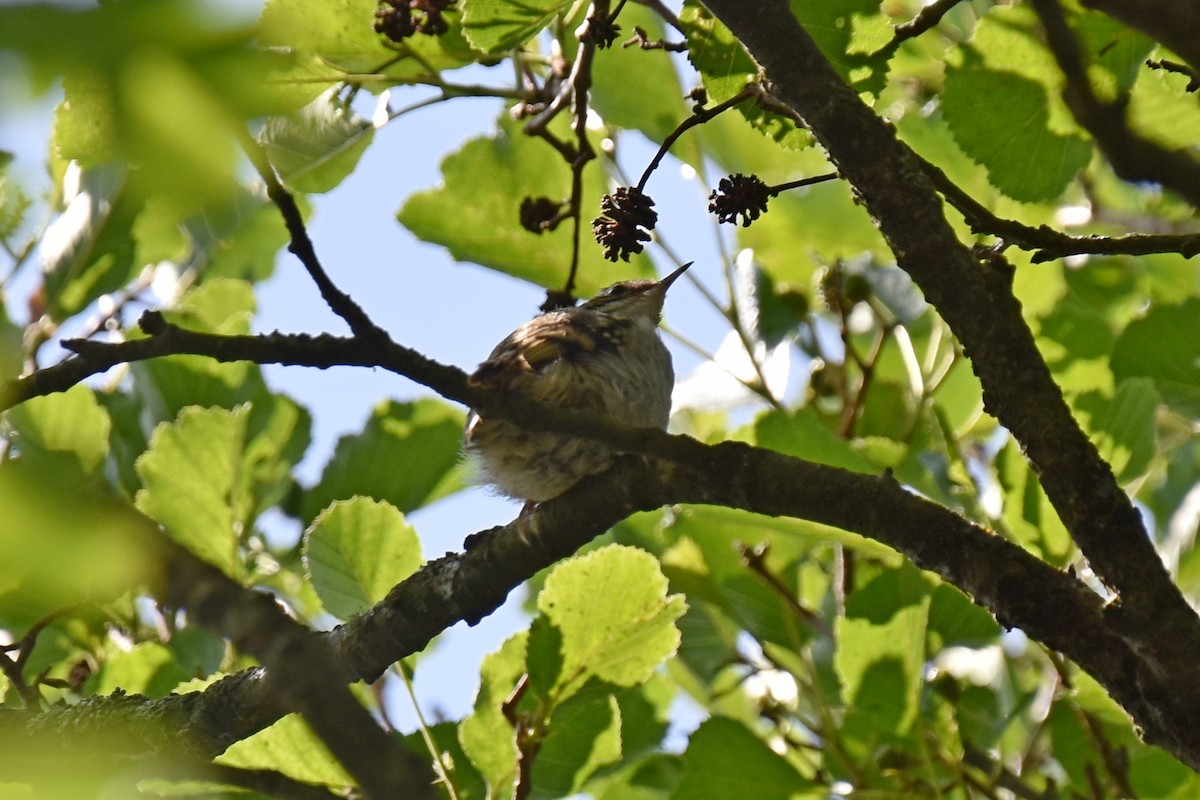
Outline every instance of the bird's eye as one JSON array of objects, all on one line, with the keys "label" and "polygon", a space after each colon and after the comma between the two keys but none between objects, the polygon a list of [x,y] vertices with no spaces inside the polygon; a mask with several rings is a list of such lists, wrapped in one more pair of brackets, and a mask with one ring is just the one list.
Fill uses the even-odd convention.
[{"label": "bird's eye", "polygon": [[606,297],[614,297],[626,294],[630,291],[631,287],[625,283],[617,283],[607,289],[604,293]]}]

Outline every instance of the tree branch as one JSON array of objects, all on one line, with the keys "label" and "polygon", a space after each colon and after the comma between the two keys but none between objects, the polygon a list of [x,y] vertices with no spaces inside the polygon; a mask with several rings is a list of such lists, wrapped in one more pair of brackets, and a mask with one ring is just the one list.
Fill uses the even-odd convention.
[{"label": "tree branch", "polygon": [[[652,464],[631,455],[616,469],[538,508],[501,531],[471,538],[466,552],[436,560],[394,589],[380,605],[336,630],[329,639],[346,670],[345,679],[375,679],[389,664],[426,646],[431,638],[460,619],[474,623],[495,609],[512,589],[633,512],[673,503],[716,504],[771,515],[809,519],[867,535],[889,545],[965,590],[1006,625],[1019,627],[1048,646],[1062,651],[1101,681],[1153,738],[1190,763],[1200,764],[1200,735],[1191,724],[1195,711],[1188,692],[1177,685],[1187,674],[1173,674],[1156,650],[1138,653],[1123,630],[1110,627],[1114,615],[1089,588],[947,510],[913,495],[888,477],[876,478],[816,465],[736,442],[712,446],[658,431],[629,429],[619,423],[575,410],[549,408],[517,395],[504,395],[467,386],[465,374],[393,344],[323,336],[224,336],[183,331],[150,312],[142,321],[152,338],[117,344],[74,342],[82,361],[103,368],[115,361],[157,357],[169,351],[217,358],[329,366],[335,363],[382,366],[422,382],[446,396],[533,429],[555,431],[608,442],[620,450],[654,457]],[[211,754],[275,721],[288,707],[272,696],[261,671],[226,678],[203,693],[158,702],[180,719],[172,725]],[[273,652],[241,638],[258,628],[223,610],[199,617],[269,664]],[[196,588],[181,601],[191,609],[206,609],[214,582],[180,575],[169,585]],[[231,729],[226,716],[211,709],[239,708]]]},{"label": "tree branch", "polygon": [[[729,506],[770,515],[804,518],[861,533],[896,548],[920,566],[954,582],[1008,626],[1018,626],[1043,643],[1068,655],[1092,674],[1152,733],[1159,733],[1151,702],[1165,687],[1140,683],[1138,657],[1107,625],[1102,600],[1079,581],[1057,571],[1014,545],[907,491],[891,478],[852,473],[734,442],[708,446],[690,438],[605,423],[603,434],[624,448],[638,447],[667,456],[669,461],[626,456],[608,473],[587,480],[561,497],[545,503],[511,524],[470,537],[465,552],[434,560],[393,589],[382,602],[329,634],[328,640],[351,677],[374,681],[392,662],[423,649],[433,637],[461,619],[473,624],[497,608],[511,591],[540,570],[565,557],[636,510],[647,510],[678,502]],[[128,715],[146,714],[149,707],[175,718],[173,726],[189,731],[213,753],[273,722],[286,711],[265,689],[262,670],[227,677],[202,693],[128,704]],[[0,717],[0,742],[6,729]],[[219,713],[233,707],[239,714]]]},{"label": "tree branch", "polygon": [[1156,725],[1162,743],[1177,754],[1190,752],[1195,765],[1196,726],[1181,724],[1188,714],[1200,713],[1200,667],[1189,654],[1200,652],[1200,627],[1196,615],[1167,574],[1142,525],[1141,518],[1070,413],[1033,340],[1004,270],[979,264],[949,227],[935,189],[919,160],[834,71],[783,0],[747,4],[732,0],[706,0],[706,4],[731,30],[763,68],[775,88],[775,95],[795,110],[825,148],[837,169],[855,188],[896,256],[962,343],[983,386],[985,408],[1012,432],[1039,473],[1048,496],[1097,574],[1120,596],[1107,610],[1108,621],[1159,676],[1171,676],[1172,691],[1162,696],[1163,716]]},{"label": "tree branch", "polygon": [[357,779],[368,797],[380,799],[400,797],[435,798],[432,770],[403,748],[376,723],[347,687],[349,679],[328,643],[285,613],[270,594],[244,588],[166,537],[155,537],[165,565],[161,583],[154,591],[171,607],[187,609],[194,621],[228,639],[242,652],[256,658],[265,668],[266,691],[277,698],[281,708],[298,711],[339,761]]},{"label": "tree branch", "polygon": [[1119,255],[1145,255],[1161,253],[1178,253],[1188,259],[1200,253],[1200,233],[1172,235],[1131,234],[1117,237],[1091,236],[1072,236],[1044,225],[1035,227],[997,216],[951,181],[941,169],[931,163],[923,161],[924,168],[938,190],[959,212],[974,232],[999,237],[1007,245],[1016,245],[1022,249],[1034,251],[1032,261],[1038,263],[1076,254]]}]

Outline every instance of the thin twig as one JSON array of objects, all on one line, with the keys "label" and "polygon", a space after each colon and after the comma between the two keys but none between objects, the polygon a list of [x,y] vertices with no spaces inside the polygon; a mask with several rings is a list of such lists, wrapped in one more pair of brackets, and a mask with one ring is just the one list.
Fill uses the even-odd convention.
[{"label": "thin twig", "polygon": [[923,167],[937,189],[953,207],[957,209],[974,232],[997,236],[1007,245],[1013,245],[1033,252],[1032,262],[1039,263],[1077,254],[1115,255],[1145,255],[1161,253],[1177,253],[1188,258],[1200,254],[1200,233],[1188,234],[1132,234],[1116,237],[1092,236],[1072,236],[1044,225],[1035,227],[997,216],[959,187],[937,166],[922,160]]},{"label": "thin twig", "polygon": [[[838,431],[839,435],[846,438],[852,436],[855,425],[865,404],[867,393],[872,383],[876,364],[892,331],[891,326],[880,326],[872,345],[871,351],[864,361],[854,352],[854,359],[862,372],[859,385],[850,403],[845,407]],[[849,349],[848,331],[845,331],[843,337]]]},{"label": "thin twig", "polygon": [[660,0],[634,0],[634,1],[651,9],[657,13],[673,28],[682,35],[686,35],[686,31],[677,15]]},{"label": "thin twig", "polygon": [[245,131],[239,129],[239,138],[246,154],[267,187],[268,195],[280,210],[291,239],[288,249],[299,259],[314,281],[327,305],[339,316],[345,320],[355,335],[369,341],[381,340],[390,341],[388,334],[371,320],[359,305],[333,283],[320,263],[311,240],[308,235],[302,215],[292,195],[282,185],[262,146]]},{"label": "thin twig", "polygon": [[1145,65],[1152,69],[1176,73],[1188,77],[1189,81],[1185,89],[1189,94],[1200,90],[1200,72],[1186,64],[1168,59],[1159,59],[1157,60],[1148,60]]},{"label": "thin twig", "polygon": [[[0,669],[21,697],[27,708],[37,708],[41,698],[36,688],[24,679],[24,670],[35,647],[39,636],[48,626],[75,609],[67,608],[52,612],[34,623],[21,639],[9,645],[0,646]],[[10,658],[8,653],[15,650],[17,654],[15,658]]]},{"label": "thin twig", "polygon": [[775,197],[784,192],[790,190],[833,180],[840,178],[840,176],[836,171],[767,187],[768,196]]},{"label": "thin twig", "polygon": [[399,673],[408,695],[418,722],[418,726],[425,746],[434,764],[434,768],[438,776],[438,783],[444,786],[449,796],[449,800],[459,800],[459,795],[452,777],[453,765],[445,755],[437,746],[434,740],[428,723],[418,701],[413,684],[413,678],[403,660],[396,662],[395,669]]},{"label": "thin twig", "polygon": [[[583,171],[587,163],[596,157],[587,135],[588,94],[592,83],[592,68],[596,46],[589,23],[581,35],[578,51],[570,72],[557,94],[548,106],[525,126],[525,134],[540,136],[554,146],[571,168],[572,175],[568,214],[572,220],[572,258],[567,278],[561,293],[564,297],[572,297],[578,272],[582,231],[582,201]],[[568,101],[572,102],[573,129],[576,139],[573,147],[560,141],[549,132],[548,125],[566,106]],[[607,2],[593,3],[593,14],[607,15]]]},{"label": "thin twig", "polygon": [[788,587],[770,570],[765,561],[769,548],[767,543],[751,546],[740,542],[736,546],[744,564],[764,581],[772,591],[780,597],[803,623],[813,631],[827,638],[833,638],[833,630],[826,620],[800,603],[792,590]]},{"label": "thin twig", "polygon": [[634,36],[622,43],[622,49],[637,45],[643,50],[664,50],[672,52],[686,52],[687,48],[686,42],[668,42],[664,39],[656,40],[650,40],[642,28],[635,26],[633,30]]},{"label": "thin twig", "polygon": [[917,15],[907,22],[895,26],[893,38],[881,49],[880,53],[891,53],[904,41],[919,36],[936,26],[948,12],[962,0],[937,0],[923,8]]},{"label": "thin twig", "polygon": [[639,191],[644,190],[645,186],[653,172],[659,165],[676,140],[686,131],[698,125],[703,124],[727,110],[760,93],[758,85],[753,83],[748,85],[732,97],[709,109],[697,109],[692,116],[680,123],[663,141],[660,147],[643,173],[636,187]]}]

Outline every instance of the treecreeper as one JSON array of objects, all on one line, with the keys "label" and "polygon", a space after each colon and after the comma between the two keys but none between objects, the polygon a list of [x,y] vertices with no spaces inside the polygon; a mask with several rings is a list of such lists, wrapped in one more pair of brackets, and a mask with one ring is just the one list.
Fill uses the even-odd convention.
[{"label": "treecreeper", "polygon": [[[550,311],[530,320],[505,337],[469,378],[473,385],[524,395],[553,407],[590,410],[630,427],[667,428],[674,378],[672,359],[658,332],[666,291],[689,266],[689,262],[659,281],[635,280],[616,283],[580,306]],[[601,442],[553,433],[527,430],[504,420],[482,418],[472,410],[466,425],[465,448],[481,482],[493,485],[498,492],[533,504],[557,497],[584,478],[607,470],[617,453]]]}]

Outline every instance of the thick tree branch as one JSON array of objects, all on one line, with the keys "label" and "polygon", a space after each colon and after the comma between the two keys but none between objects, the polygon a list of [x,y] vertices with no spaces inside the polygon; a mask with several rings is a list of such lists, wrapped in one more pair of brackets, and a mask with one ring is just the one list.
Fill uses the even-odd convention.
[{"label": "thick tree branch", "polygon": [[158,541],[165,565],[162,583],[155,591],[170,607],[187,609],[193,620],[227,639],[242,652],[256,658],[264,666],[268,693],[276,697],[281,707],[299,712],[370,798],[437,798],[432,771],[393,739],[375,721],[348,688],[349,679],[330,645],[303,625],[289,617],[270,594],[247,589],[163,536]]},{"label": "thick tree branch", "polygon": [[[636,430],[577,411],[546,408],[519,396],[505,396],[468,387],[464,374],[399,346],[325,336],[222,336],[183,331],[150,312],[143,321],[152,338],[119,344],[73,343],[85,361],[100,369],[118,359],[135,360],[172,352],[206,355],[222,360],[251,360],[324,366],[340,363],[382,366],[420,381],[444,395],[530,427],[601,439],[627,452],[654,457],[652,465],[631,456],[619,469],[581,486],[510,526],[511,530],[472,538],[466,553],[437,559],[398,587],[378,606],[330,636],[347,678],[375,679],[393,661],[423,649],[431,638],[461,618],[473,623],[496,608],[514,587],[635,511],[678,502],[718,504],[760,513],[816,520],[879,539],[963,589],[1002,620],[1069,656],[1101,681],[1155,740],[1192,764],[1200,764],[1200,733],[1194,732],[1188,689],[1154,651],[1140,652],[1110,625],[1114,614],[1085,586],[943,508],[912,495],[890,479],[858,475],[734,443],[712,446],[657,431]],[[271,695],[260,671],[226,678],[202,694],[163,701],[200,750],[212,754],[278,719],[289,707]],[[200,620],[216,627],[253,653],[259,648],[239,639],[239,631],[254,631],[221,611]],[[210,581],[181,576],[170,585],[211,592]],[[189,595],[183,602],[190,608],[207,608],[205,597]],[[230,725],[228,709],[238,709]]]},{"label": "thick tree branch", "polygon": [[[623,445],[661,453],[671,461],[626,456],[612,471],[589,480],[506,527],[473,536],[465,552],[436,559],[392,590],[384,601],[330,634],[329,640],[350,677],[373,680],[394,661],[423,649],[433,637],[460,619],[473,623],[500,606],[509,592],[543,568],[568,555],[631,513],[677,502],[717,504],[773,515],[805,518],[861,533],[893,546],[917,563],[955,583],[1009,626],[1018,626],[1050,647],[1062,651],[1097,678],[1156,739],[1166,736],[1155,702],[1168,686],[1145,683],[1138,655],[1108,628],[1102,599],[1073,577],[1060,573],[1014,545],[905,490],[891,478],[856,474],[737,443],[706,445],[689,438],[607,424],[603,435]],[[261,670],[229,677],[202,693],[139,703],[124,697],[130,716],[153,708],[215,752],[273,722],[286,711],[265,689]],[[6,727],[0,719],[0,739]]]},{"label": "thick tree branch", "polygon": [[[353,679],[328,641],[288,616],[272,595],[244,588],[163,535],[149,520],[143,532],[146,551],[155,555],[159,566],[150,588],[168,607],[186,609],[193,620],[221,636],[264,665],[203,691],[156,701],[118,693],[110,697],[92,697],[77,705],[59,704],[42,714],[18,713],[0,716],[0,774],[26,776],[39,783],[55,779],[53,763],[83,753],[90,764],[77,779],[102,785],[111,771],[131,780],[159,775],[165,768],[194,776],[199,764],[222,752],[229,744],[267,726],[290,711],[298,711],[370,798],[435,798],[434,773],[379,726],[346,685]],[[315,796],[317,789],[296,787],[282,777],[259,774],[258,778],[287,786],[294,796]]]},{"label": "thick tree branch", "polygon": [[[777,96],[795,110],[825,148],[841,175],[852,183],[896,256],[962,343],[983,386],[985,407],[1013,433],[1038,471],[1049,498],[1098,575],[1120,595],[1107,611],[1109,621],[1158,674],[1178,690],[1160,697],[1166,717],[1175,723],[1200,713],[1200,667],[1191,655],[1200,651],[1200,627],[1196,615],[1167,574],[1142,525],[1140,516],[1117,484],[1110,469],[1075,422],[1040,355],[1004,271],[979,264],[948,226],[936,190],[918,159],[834,71],[783,0],[763,0],[752,5],[734,0],[706,0],[706,4],[732,31],[767,73]],[[1175,739],[1173,752],[1184,753],[1194,746],[1192,729],[1170,725],[1166,728]]]}]

